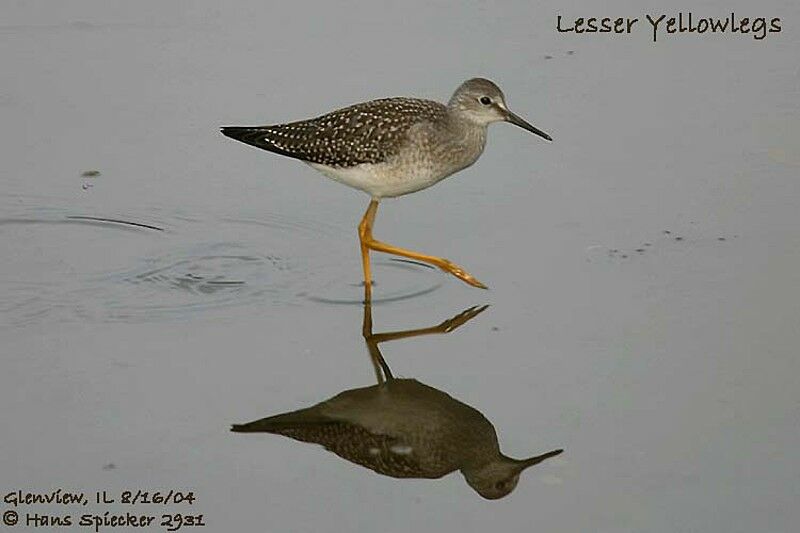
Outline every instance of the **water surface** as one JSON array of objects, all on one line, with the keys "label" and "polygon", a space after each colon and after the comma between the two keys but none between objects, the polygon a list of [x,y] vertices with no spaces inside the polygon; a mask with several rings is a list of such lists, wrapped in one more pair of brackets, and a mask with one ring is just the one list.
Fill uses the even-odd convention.
[{"label": "water surface", "polygon": [[[556,7],[527,3],[314,6],[243,3],[224,9],[209,2],[8,4],[0,28],[0,56],[6,73],[0,95],[2,162],[0,169],[0,409],[2,490],[193,489],[211,531],[254,531],[531,531],[794,531],[798,519],[800,408],[797,316],[800,288],[798,73],[797,5],[779,0],[736,6],[738,12],[784,18],[786,31],[767,40],[684,38],[651,44],[643,36],[621,39],[556,34]],[[356,226],[369,200],[300,164],[231,142],[218,134],[218,125],[294,120],[368,98],[410,94],[445,100],[462,80],[479,74],[499,82],[514,110],[554,136],[552,145],[509,125],[492,126],[486,153],[475,166],[422,193],[382,204],[374,234],[387,242],[448,257],[491,287],[483,292],[427,267],[376,256],[374,320],[379,332],[429,327],[474,306],[492,306],[456,333],[395,341],[382,348],[395,376],[418,380],[480,410],[495,425],[503,451],[514,458],[563,447],[566,452],[526,472],[510,497],[484,501],[456,474],[437,479],[392,479],[344,461],[319,447],[268,435],[250,439],[229,432],[230,424],[300,408],[375,380],[362,334],[361,279]],[[619,1],[603,9],[641,17],[640,4]],[[576,16],[598,11],[593,3],[556,6]],[[691,7],[721,15],[732,6],[703,1]]]}]

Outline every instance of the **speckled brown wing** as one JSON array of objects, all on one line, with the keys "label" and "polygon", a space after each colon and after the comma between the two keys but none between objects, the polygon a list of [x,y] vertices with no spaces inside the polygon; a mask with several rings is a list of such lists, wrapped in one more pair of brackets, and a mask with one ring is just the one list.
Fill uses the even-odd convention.
[{"label": "speckled brown wing", "polygon": [[436,122],[446,117],[446,107],[438,102],[408,98],[388,98],[358,104],[338,110],[316,118],[284,124],[248,127],[224,127],[220,130],[224,135],[256,147],[307,162],[341,168],[353,167],[360,164],[381,163],[394,154],[402,144],[409,129],[419,122]]},{"label": "speckled brown wing", "polygon": [[277,429],[273,432],[299,441],[320,444],[326,449],[347,460],[365,467],[384,475],[397,478],[428,478],[441,476],[440,472],[430,472],[423,468],[414,450],[388,435],[372,433],[357,425],[345,422],[330,422],[311,426],[288,427]]},{"label": "speckled brown wing", "polygon": [[389,432],[371,430],[358,423],[329,416],[320,412],[320,406],[328,407],[330,402],[345,395],[348,402],[359,400],[353,394],[370,394],[376,386],[344,392],[333,399],[313,407],[276,415],[251,422],[232,425],[232,431],[242,433],[268,433],[285,436],[298,441],[317,444],[344,459],[372,470],[380,474],[397,478],[438,478],[454,470],[453,461],[446,458],[447,452],[423,443],[426,439],[415,438],[413,443],[406,441],[404,437]]},{"label": "speckled brown wing", "polygon": [[429,471],[424,467],[413,449],[392,436],[371,432],[356,424],[319,417],[312,408],[275,416],[246,424],[233,425],[233,432],[264,432],[285,436],[298,441],[322,445],[326,449],[347,460],[388,476],[399,478],[437,478],[443,474],[442,470]]}]

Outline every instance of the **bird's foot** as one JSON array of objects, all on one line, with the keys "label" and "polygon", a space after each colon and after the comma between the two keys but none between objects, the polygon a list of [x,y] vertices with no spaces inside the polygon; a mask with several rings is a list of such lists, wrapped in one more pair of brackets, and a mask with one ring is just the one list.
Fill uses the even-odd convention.
[{"label": "bird's foot", "polygon": [[484,289],[488,289],[488,287],[482,283],[473,276],[464,270],[464,269],[448,260],[444,260],[440,266],[441,269],[455,276],[471,286]]}]

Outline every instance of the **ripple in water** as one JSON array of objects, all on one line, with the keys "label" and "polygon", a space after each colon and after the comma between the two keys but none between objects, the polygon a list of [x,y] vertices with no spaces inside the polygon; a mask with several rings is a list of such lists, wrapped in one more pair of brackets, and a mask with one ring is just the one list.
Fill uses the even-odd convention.
[{"label": "ripple in water", "polygon": [[[102,217],[55,208],[38,208],[0,219],[0,239],[4,247],[16,252],[6,258],[0,282],[0,323],[15,325],[76,320],[133,322],[187,318],[214,310],[248,306],[264,308],[308,302],[331,304],[360,304],[363,298],[362,273],[356,238],[344,229],[316,221],[269,214],[238,218],[213,217],[193,213],[154,211],[132,215]],[[432,292],[442,285],[444,276],[428,265],[374,256],[375,302],[407,299]]]},{"label": "ripple in water", "polygon": [[134,284],[144,283],[157,287],[182,290],[194,294],[211,294],[221,291],[236,289],[246,284],[245,280],[236,280],[226,279],[226,275],[220,272],[228,272],[236,269],[239,263],[253,262],[258,263],[260,259],[253,256],[208,256],[197,258],[193,260],[187,259],[178,261],[173,264],[138,274],[125,280]]},{"label": "ripple in water", "polygon": [[326,248],[320,245],[330,228],[310,222],[299,223],[276,216],[243,220],[221,219],[202,215],[168,217],[164,213],[121,217],[84,215],[57,208],[35,208],[0,219],[0,244],[15,253],[6,257],[0,277],[0,326],[77,320],[100,321],[145,321],[188,317],[200,312],[237,306],[265,306],[298,302],[297,293],[313,286],[312,272],[325,272]]},{"label": "ripple in water", "polygon": [[[405,300],[425,295],[434,292],[443,285],[445,275],[434,267],[423,263],[397,258],[376,260],[372,258],[372,273],[374,282],[372,294],[372,303],[378,303]],[[308,300],[320,303],[342,305],[362,305],[364,297],[363,281],[356,283],[349,283],[333,282],[319,291],[305,295]],[[353,277],[362,275],[360,268]]]},{"label": "ripple in water", "polygon": [[252,305],[261,301],[272,303],[286,300],[293,292],[292,288],[305,277],[298,265],[291,260],[272,255],[242,254],[241,245],[234,243],[217,243],[208,250],[172,255],[151,259],[141,268],[115,274],[107,278],[107,282],[115,285],[124,284],[129,286],[124,298],[116,298],[107,302],[113,318],[120,319],[153,318],[169,315],[176,317],[194,312],[231,306]]}]

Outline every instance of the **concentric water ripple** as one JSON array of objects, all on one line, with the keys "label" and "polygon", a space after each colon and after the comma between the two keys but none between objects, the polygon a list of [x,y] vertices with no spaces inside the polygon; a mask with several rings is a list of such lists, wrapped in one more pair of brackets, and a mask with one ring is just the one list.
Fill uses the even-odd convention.
[{"label": "concentric water ripple", "polygon": [[[410,299],[432,293],[441,287],[444,282],[445,275],[432,266],[414,261],[395,258],[383,258],[378,260],[372,259],[373,283],[373,292],[372,303],[380,303]],[[363,282],[347,283],[334,282],[327,285],[319,290],[306,295],[310,301],[327,304],[361,305],[364,298]],[[353,275],[360,278],[360,270]]]},{"label": "concentric water ripple", "polygon": [[325,248],[318,245],[333,231],[329,226],[306,221],[301,223],[275,215],[237,220],[184,213],[171,219],[163,214],[140,213],[129,216],[106,216],[40,208],[0,218],[0,239],[4,249],[14,252],[5,256],[0,281],[0,323],[15,325],[52,321],[89,320],[100,321],[135,321],[185,317],[223,307],[254,305],[267,306],[298,301],[296,293],[314,286],[310,273],[326,270],[318,265],[324,261]]},{"label": "concentric water ripple", "polygon": [[[0,279],[0,324],[20,325],[50,321],[144,321],[185,318],[224,308],[251,306],[263,311],[277,305],[360,304],[363,299],[361,264],[354,232],[311,219],[271,214],[230,217],[180,211],[170,215],[162,209],[119,215],[79,213],[57,208],[37,208],[0,217],[0,241],[8,253]],[[375,302],[401,300],[430,293],[441,286],[445,276],[430,266],[374,254]]]},{"label": "concentric water ripple", "polygon": [[125,298],[108,299],[107,304],[112,318],[118,319],[155,318],[167,315],[178,317],[185,314],[231,306],[266,305],[291,302],[297,286],[307,280],[307,269],[297,260],[276,255],[259,254],[249,247],[236,243],[216,243],[197,246],[193,249],[162,256],[149,258],[139,267],[106,277],[106,285],[118,287]]}]

